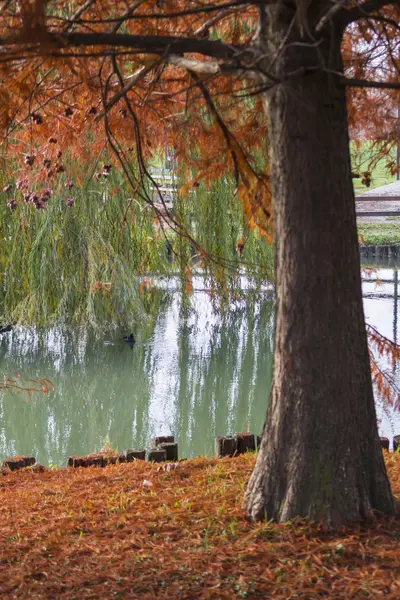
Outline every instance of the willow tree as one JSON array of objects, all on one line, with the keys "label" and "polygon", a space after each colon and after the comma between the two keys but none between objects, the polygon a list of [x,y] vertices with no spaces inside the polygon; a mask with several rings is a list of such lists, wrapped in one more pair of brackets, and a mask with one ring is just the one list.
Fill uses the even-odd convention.
[{"label": "willow tree", "polygon": [[[347,88],[363,90],[349,94],[350,119],[363,118],[379,104],[394,108],[399,87],[398,41],[400,11],[398,2],[387,0],[344,1],[340,0],[276,0],[199,2],[178,0],[140,0],[131,3],[100,0],[61,2],[57,1],[3,2],[0,22],[2,122],[7,138],[14,138],[9,152],[25,152],[30,168],[32,144],[48,144],[53,132],[78,152],[77,136],[91,131],[94,146],[103,142],[99,128],[104,126],[105,137],[134,189],[138,191],[138,178],[147,177],[146,158],[159,144],[169,144],[180,164],[188,165],[186,189],[231,170],[237,179],[237,194],[248,224],[270,239],[274,229],[276,297],[276,325],[273,381],[260,452],[245,495],[245,510],[250,518],[285,520],[299,515],[339,523],[370,512],[393,513],[395,508],[379,444],[362,302],[354,200],[349,153]],[[132,174],[126,149],[134,146],[140,171]],[[257,169],[256,151],[265,147],[270,161]],[[384,143],[394,142],[394,129],[386,126]],[[175,219],[174,226],[184,234],[184,225]],[[238,240],[238,252],[243,250],[243,240]],[[210,258],[198,248],[202,259]]]}]

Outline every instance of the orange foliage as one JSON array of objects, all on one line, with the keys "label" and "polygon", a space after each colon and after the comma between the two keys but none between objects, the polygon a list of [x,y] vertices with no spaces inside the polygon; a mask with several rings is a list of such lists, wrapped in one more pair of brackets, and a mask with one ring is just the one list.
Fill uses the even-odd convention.
[{"label": "orange foliage", "polygon": [[[231,459],[197,459],[179,463],[178,468],[168,471],[143,461],[107,467],[36,472],[30,468],[15,472],[4,471],[0,486],[0,517],[2,541],[0,552],[0,595],[5,598],[138,598],[149,599],[158,598],[231,600],[235,598],[327,598],[331,599],[384,597],[393,600],[400,596],[398,539],[400,528],[400,518],[376,518],[331,532],[327,527],[298,520],[284,524],[246,522],[241,508],[244,487],[254,466],[255,455],[250,454]],[[393,491],[400,496],[400,454],[384,454]]]},{"label": "orange foliage", "polygon": [[371,369],[372,381],[379,396],[385,403],[393,406],[396,410],[400,410],[400,390],[397,384],[394,371],[382,368],[380,362],[383,358],[393,369],[400,360],[400,346],[396,344],[381,334],[372,326],[367,324],[367,333],[369,344],[369,348]]},{"label": "orange foliage", "polygon": [[[199,51],[177,51],[178,57],[199,61],[216,66],[215,73],[196,75],[171,59],[176,42],[160,47],[158,40],[163,36],[209,42],[218,38],[227,51],[238,43],[241,49],[250,48],[256,32],[258,15],[257,6],[223,1],[199,3],[194,0],[148,0],[131,4],[117,0],[85,1],[12,0],[0,8],[0,126],[4,155],[18,161],[4,161],[4,177],[17,175],[15,195],[7,204],[14,211],[22,199],[43,211],[53,191],[80,183],[88,164],[93,172],[106,149],[115,148],[113,163],[126,171],[135,191],[140,187],[130,166],[132,149],[143,174],[146,161],[158,151],[170,148],[188,181],[209,183],[228,171],[237,178],[237,196],[242,205],[248,227],[257,229],[270,240],[272,233],[272,209],[266,160],[257,168],[256,154],[265,156],[267,133],[261,94],[256,94],[253,79],[218,69],[223,60]],[[343,43],[343,59],[346,76],[354,82],[380,81],[395,85],[399,80],[398,24],[400,20],[400,5],[395,2],[373,13],[384,18],[362,18],[348,27]],[[376,149],[370,167],[383,156],[388,156],[397,139],[397,108],[400,102],[399,89],[375,89],[364,86],[349,87],[348,98],[350,132],[356,140],[372,137]],[[122,31],[128,35],[142,36],[140,43],[130,47],[103,43],[71,45],[65,35],[92,34],[117,35]],[[382,395],[388,396],[379,366],[372,361],[374,381]],[[73,161],[66,174],[62,160],[65,147]],[[185,269],[185,287],[188,294],[192,291],[191,272]],[[380,353],[387,351],[370,330],[370,339]],[[106,292],[109,284],[96,281],[92,290]],[[95,175],[100,178],[107,176],[112,165],[108,163]],[[145,47],[143,40],[156,35],[150,46]],[[388,158],[388,168],[394,173],[395,163]],[[344,3],[343,12],[355,3]],[[73,198],[65,201],[72,209]],[[368,184],[369,176],[367,172],[363,180]],[[184,229],[174,222],[179,233]]]},{"label": "orange foliage", "polygon": [[[208,40],[218,38],[227,44],[250,45],[257,27],[257,8],[242,3],[208,2],[200,6],[193,0],[149,0],[132,4],[116,0],[62,2],[58,0],[49,3],[43,0],[8,1],[0,13],[0,35],[12,41],[1,46],[0,79],[0,125],[7,151],[20,159],[20,176],[34,182],[50,182],[54,188],[60,178],[56,167],[41,167],[45,159],[53,161],[56,151],[54,139],[80,164],[91,163],[99,157],[111,139],[116,142],[124,168],[129,169],[128,150],[133,148],[146,159],[167,146],[174,149],[176,159],[199,181],[209,182],[228,170],[238,178],[238,196],[243,206],[248,226],[271,238],[271,196],[265,167],[258,173],[254,159],[256,152],[266,153],[267,130],[260,93],[248,98],[247,92],[254,93],[254,82],[244,77],[229,77],[224,73],[196,76],[175,64],[162,63],[166,52],[159,51],[154,40],[154,53],[117,46],[112,50],[106,45],[72,47],[51,36],[84,33],[118,34],[122,30],[127,34],[146,36],[170,36]],[[384,8],[385,22],[362,20],[349,27],[343,45],[343,57],[347,75],[353,79],[384,79],[394,83],[399,77],[399,53],[395,51],[397,31],[389,22],[398,22],[400,9],[394,5]],[[356,138],[372,136],[378,147],[373,162],[389,153],[396,140],[396,109],[399,101],[399,91],[351,87],[349,93],[349,125]],[[199,52],[184,52],[185,57],[207,61]],[[79,181],[79,166],[70,178]],[[388,168],[393,171],[395,162],[388,160]],[[203,89],[213,101],[212,110]],[[224,123],[224,133],[218,123]],[[23,159],[32,156],[32,162]]]},{"label": "orange foliage", "polygon": [[22,395],[26,394],[30,402],[32,398],[32,393],[43,393],[47,396],[50,391],[55,389],[54,385],[50,380],[46,378],[32,379],[24,382],[21,378],[22,377],[17,371],[14,378],[6,376],[3,379],[3,381],[0,385],[0,391],[6,391],[15,395]]}]

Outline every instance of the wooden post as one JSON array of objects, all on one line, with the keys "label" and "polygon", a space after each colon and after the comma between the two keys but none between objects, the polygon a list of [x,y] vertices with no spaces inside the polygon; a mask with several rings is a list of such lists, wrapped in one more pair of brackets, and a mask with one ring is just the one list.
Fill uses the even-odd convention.
[{"label": "wooden post", "polygon": [[382,449],[389,450],[389,439],[385,437],[380,437],[380,441],[381,447]]},{"label": "wooden post", "polygon": [[152,438],[151,441],[151,447],[153,448],[157,448],[160,444],[169,443],[174,443],[175,439],[174,440],[174,436],[157,436],[159,437]]},{"label": "wooden post", "polygon": [[227,456],[232,456],[236,453],[237,449],[237,437],[221,436],[215,439],[215,452],[216,456],[220,457]]},{"label": "wooden post", "polygon": [[164,449],[166,452],[166,460],[173,462],[179,461],[178,460],[178,444],[176,443],[160,443],[157,448]]},{"label": "wooden post", "polygon": [[250,451],[255,451],[255,438],[253,434],[249,433],[236,433],[237,445],[237,453],[240,454]]},{"label": "wooden post", "polygon": [[30,466],[33,466],[36,462],[36,458],[34,457],[21,456],[14,458],[8,458],[3,461],[3,466],[7,467],[12,471]]},{"label": "wooden post", "polygon": [[106,466],[108,461],[106,457],[100,456],[95,456],[97,457],[93,457],[90,461],[90,466],[100,467],[104,467]]},{"label": "wooden post", "polygon": [[145,460],[146,454],[146,450],[140,449],[138,450],[130,449],[125,451],[126,462],[132,462],[135,460]]},{"label": "wooden post", "polygon": [[154,449],[154,448],[148,451],[148,460],[151,462],[163,462],[167,460],[167,453],[165,449],[159,448]]}]

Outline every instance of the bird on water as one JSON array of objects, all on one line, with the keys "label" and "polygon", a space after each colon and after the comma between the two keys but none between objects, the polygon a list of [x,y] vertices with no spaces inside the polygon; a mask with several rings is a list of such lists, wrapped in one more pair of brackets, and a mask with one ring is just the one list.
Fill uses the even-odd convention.
[{"label": "bird on water", "polygon": [[133,334],[132,333],[128,336],[125,336],[123,337],[124,341],[130,344],[132,344],[136,343],[136,340]]}]

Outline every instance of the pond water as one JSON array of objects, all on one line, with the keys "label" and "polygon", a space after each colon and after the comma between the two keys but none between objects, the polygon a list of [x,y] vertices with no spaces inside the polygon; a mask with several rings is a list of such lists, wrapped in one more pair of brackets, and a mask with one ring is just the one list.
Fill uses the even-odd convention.
[{"label": "pond water", "polygon": [[[187,319],[181,319],[177,295],[171,294],[159,309],[152,326],[136,330],[137,342],[132,348],[121,339],[124,332],[116,331],[100,338],[81,330],[66,332],[56,328],[40,331],[18,328],[0,336],[1,373],[11,376],[18,371],[24,380],[46,377],[54,383],[56,389],[48,394],[34,393],[30,402],[27,395],[14,395],[8,392],[0,396],[0,458],[20,454],[32,455],[45,465],[64,465],[69,455],[82,455],[98,450],[105,444],[119,450],[135,447],[149,447],[150,437],[173,433],[179,443],[180,457],[187,457],[213,453],[214,437],[247,429],[260,434],[263,425],[272,372],[273,328],[273,300],[269,297],[259,301],[250,300],[235,305],[226,317],[220,317],[214,312],[207,293],[195,293],[194,309]],[[391,280],[399,267],[388,267],[365,275],[364,290],[366,319],[388,337],[397,336],[397,313],[393,283],[374,283],[373,279]],[[390,437],[400,432],[400,418],[391,411],[384,411],[378,406],[381,434]]]}]

